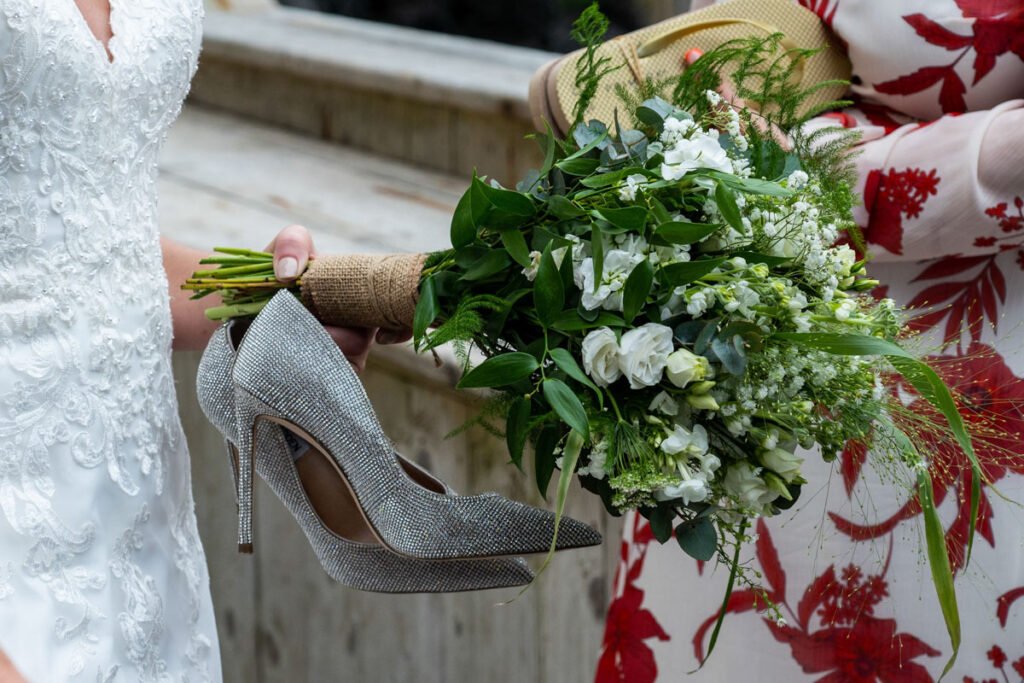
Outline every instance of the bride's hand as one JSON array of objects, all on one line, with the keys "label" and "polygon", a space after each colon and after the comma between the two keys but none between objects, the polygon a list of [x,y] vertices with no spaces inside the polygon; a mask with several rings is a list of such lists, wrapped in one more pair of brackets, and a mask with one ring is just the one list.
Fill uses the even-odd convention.
[{"label": "bride's hand", "polygon": [[[311,234],[304,226],[292,225],[283,229],[265,249],[274,254],[274,272],[279,281],[286,282],[293,280],[304,271],[310,258],[316,256]],[[409,340],[412,331],[359,328],[324,327],[351,363],[360,371],[365,367],[366,359],[375,340],[383,344],[390,344]]]},{"label": "bride's hand", "polygon": [[19,673],[0,648],[0,683],[25,683],[25,679]]}]

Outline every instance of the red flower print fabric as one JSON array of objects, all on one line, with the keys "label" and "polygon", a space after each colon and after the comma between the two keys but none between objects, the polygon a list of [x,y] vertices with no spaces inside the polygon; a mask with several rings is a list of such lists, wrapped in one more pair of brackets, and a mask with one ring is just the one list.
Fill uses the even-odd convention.
[{"label": "red flower print fabric", "polygon": [[[1024,501],[1024,76],[1024,0],[798,0],[828,24],[845,45],[854,68],[854,107],[818,118],[809,126],[840,125],[860,132],[856,217],[873,257],[872,274],[884,283],[878,290],[907,306],[920,349],[953,384],[970,426],[979,436],[975,443],[984,471],[980,516],[970,565],[964,565],[971,474],[948,441],[931,442],[936,500],[956,574],[964,639],[959,660],[946,680],[968,683],[1024,681],[1024,508],[1009,501]],[[674,543],[658,545],[643,518],[629,516],[596,681],[707,681],[928,682],[937,680],[949,654],[949,641],[924,559],[921,516],[912,487],[894,494],[890,473],[861,448],[850,446],[833,465],[807,452],[807,485],[794,510],[756,524],[756,541],[742,560],[760,572],[760,588],[738,585],[726,607],[725,622],[713,655],[705,661],[708,640],[721,607],[728,573],[722,566],[690,561]],[[900,395],[912,411],[929,412],[908,386]]]}]

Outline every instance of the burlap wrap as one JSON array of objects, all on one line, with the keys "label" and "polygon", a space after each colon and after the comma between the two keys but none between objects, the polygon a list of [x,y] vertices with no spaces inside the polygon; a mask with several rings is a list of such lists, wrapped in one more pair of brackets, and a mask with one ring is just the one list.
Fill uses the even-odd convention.
[{"label": "burlap wrap", "polygon": [[339,326],[376,327],[392,329],[408,329],[412,327],[418,292],[419,281],[426,254],[390,254],[386,255],[340,255],[322,256],[313,260],[302,277],[302,299],[311,312],[324,324]]}]

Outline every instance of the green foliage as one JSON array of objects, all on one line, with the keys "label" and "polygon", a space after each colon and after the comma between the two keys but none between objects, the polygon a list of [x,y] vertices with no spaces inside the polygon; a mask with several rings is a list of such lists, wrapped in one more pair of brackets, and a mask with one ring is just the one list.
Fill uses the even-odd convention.
[{"label": "green foliage", "polygon": [[596,51],[602,44],[609,27],[609,21],[599,10],[598,3],[596,1],[584,10],[574,24],[570,37],[584,49],[584,56],[578,61],[575,83],[579,95],[574,107],[572,128],[581,123],[585,114],[597,92],[604,77],[619,67],[611,66],[609,57],[597,57]]},{"label": "green foliage", "polygon": [[422,350],[429,350],[453,341],[469,341],[481,334],[485,326],[484,314],[504,311],[509,304],[499,297],[487,293],[474,295],[460,301],[455,309],[439,327],[424,336],[420,346]]}]

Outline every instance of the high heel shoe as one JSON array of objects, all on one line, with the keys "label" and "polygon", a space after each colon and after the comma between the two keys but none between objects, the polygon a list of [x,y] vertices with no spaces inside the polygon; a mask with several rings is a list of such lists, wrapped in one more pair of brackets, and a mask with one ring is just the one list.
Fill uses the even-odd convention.
[{"label": "high heel shoe", "polygon": [[[471,496],[445,495],[421,486],[402,469],[350,364],[320,324],[290,292],[282,290],[266,305],[243,336],[234,365],[235,405],[239,442],[239,545],[251,544],[251,472],[260,422],[275,423],[296,434],[325,454],[348,487],[375,538],[397,554],[430,560],[480,558],[547,552],[554,535],[555,515],[490,493]],[[560,523],[556,547],[562,549],[595,545],[601,542],[600,534],[583,523],[564,516]]]},{"label": "high heel shoe", "polygon": [[[255,469],[298,522],[328,575],[347,586],[366,591],[393,593],[474,591],[525,585],[533,579],[533,573],[521,558],[476,559],[429,562],[402,557],[391,552],[375,539],[356,508],[350,493],[333,471],[325,456],[288,431],[270,423],[260,423],[256,437],[258,456]],[[214,333],[202,357],[197,378],[198,397],[202,411],[224,437],[237,489],[239,478],[237,439],[231,373],[235,358],[237,340],[244,328],[236,323],[226,323]],[[446,486],[417,465],[403,459],[402,465],[409,475],[425,486],[443,494],[451,492]]]}]

